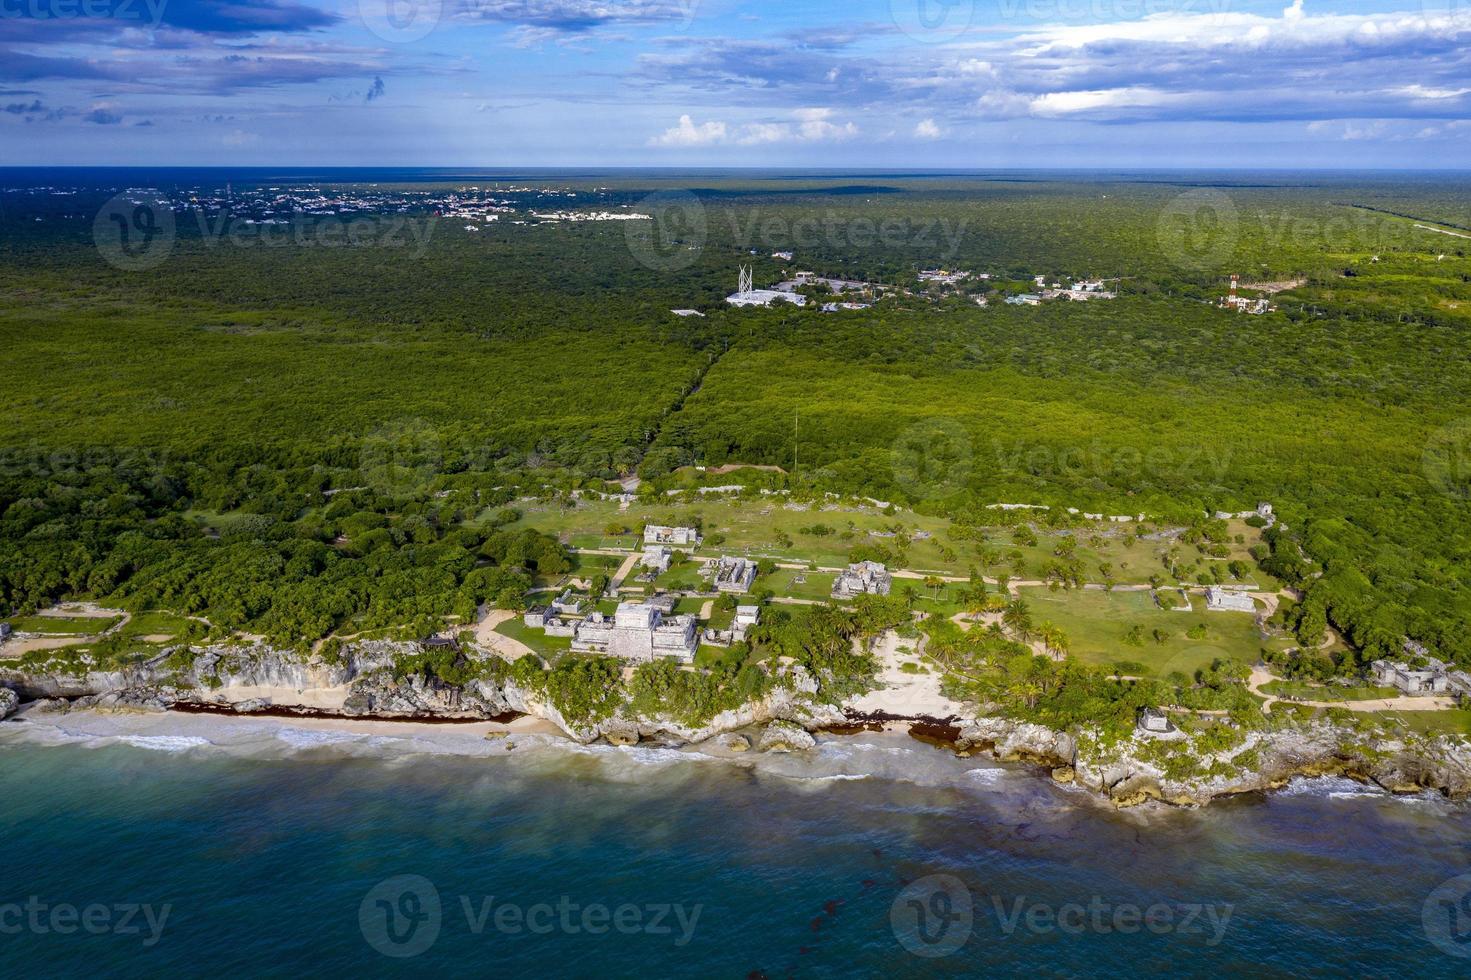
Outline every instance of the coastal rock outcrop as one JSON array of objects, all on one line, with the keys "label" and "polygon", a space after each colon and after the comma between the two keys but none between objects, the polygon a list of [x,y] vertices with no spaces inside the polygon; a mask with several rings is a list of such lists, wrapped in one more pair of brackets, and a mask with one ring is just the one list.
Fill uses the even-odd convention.
[{"label": "coastal rock outcrop", "polygon": [[1072,767],[1077,755],[1076,739],[1069,733],[1055,731],[1044,726],[998,718],[979,718],[963,726],[956,741],[956,748],[962,751],[983,750],[991,752],[998,761],[1026,761],[1053,768]]},{"label": "coastal rock outcrop", "polygon": [[770,724],[762,734],[757,746],[760,751],[781,753],[808,750],[816,746],[816,739],[805,729],[798,725],[785,721],[777,721]]},{"label": "coastal rock outcrop", "polygon": [[619,746],[632,746],[638,744],[640,737],[637,725],[626,722],[605,727],[603,737],[610,745]]},{"label": "coastal rock outcrop", "polygon": [[0,688],[0,720],[7,718],[16,711],[20,702],[19,696],[14,691],[7,688]]}]

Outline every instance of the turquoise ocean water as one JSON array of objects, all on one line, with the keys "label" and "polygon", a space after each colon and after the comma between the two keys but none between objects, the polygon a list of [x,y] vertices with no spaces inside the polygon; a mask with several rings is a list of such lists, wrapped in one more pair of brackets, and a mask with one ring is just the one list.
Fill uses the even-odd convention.
[{"label": "turquoise ocean water", "polygon": [[1465,976],[1471,969],[1470,903],[1441,883],[1471,871],[1471,812],[1434,799],[1393,800],[1343,780],[1302,782],[1266,799],[1244,799],[1201,810],[1116,814],[1029,771],[959,759],[898,735],[826,740],[814,758],[720,760],[666,749],[577,749],[523,737],[512,751],[432,739],[332,735],[279,722],[239,724],[196,718],[169,732],[0,724],[0,958],[12,976],[434,975],[463,976],[916,976],[1185,974]]}]

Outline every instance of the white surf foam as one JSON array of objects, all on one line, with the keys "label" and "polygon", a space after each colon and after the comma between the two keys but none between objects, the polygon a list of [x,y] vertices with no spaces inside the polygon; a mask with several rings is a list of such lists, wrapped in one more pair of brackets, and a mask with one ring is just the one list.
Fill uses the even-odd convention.
[{"label": "white surf foam", "polygon": [[102,741],[116,741],[138,748],[175,753],[213,745],[209,740],[202,737],[169,735],[122,735],[113,737],[104,737]]}]

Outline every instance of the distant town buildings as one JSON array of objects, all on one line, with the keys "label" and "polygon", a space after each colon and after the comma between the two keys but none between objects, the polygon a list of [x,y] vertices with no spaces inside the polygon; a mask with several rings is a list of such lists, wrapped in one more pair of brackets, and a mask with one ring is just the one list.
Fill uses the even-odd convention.
[{"label": "distant town buildings", "polygon": [[1037,306],[1041,304],[1042,300],[1042,296],[1037,294],[1028,293],[1010,296],[1006,298],[1005,302],[1010,305],[1018,305]]},{"label": "distant town buildings", "polygon": [[693,548],[701,544],[702,538],[697,529],[686,527],[671,527],[655,525],[647,525],[644,529],[644,541],[646,545],[656,545]]},{"label": "distant town buildings", "polygon": [[847,599],[866,594],[887,596],[891,593],[892,577],[884,564],[869,561],[849,565],[835,580],[831,593],[834,598]]},{"label": "distant town buildings", "polygon": [[673,315],[684,318],[693,317],[704,318],[705,314],[697,310],[691,309],[675,309],[671,311]]},{"label": "distant town buildings", "polygon": [[1211,587],[1206,590],[1207,609],[1211,611],[1227,611],[1255,613],[1256,609],[1253,599],[1249,594],[1227,590],[1219,587]]},{"label": "distant town buildings", "polygon": [[1081,285],[1076,285],[1072,288],[1055,288],[1043,290],[1042,299],[1065,299],[1073,301],[1081,301],[1113,299],[1118,296],[1115,292],[1104,290],[1101,282],[1083,284],[1091,287],[1095,285],[1100,288],[1081,288]]},{"label": "distant town buildings", "polygon": [[935,283],[943,285],[957,285],[970,277],[972,273],[963,271],[955,272],[942,269],[934,269],[930,270],[922,270],[918,277],[921,282]]}]

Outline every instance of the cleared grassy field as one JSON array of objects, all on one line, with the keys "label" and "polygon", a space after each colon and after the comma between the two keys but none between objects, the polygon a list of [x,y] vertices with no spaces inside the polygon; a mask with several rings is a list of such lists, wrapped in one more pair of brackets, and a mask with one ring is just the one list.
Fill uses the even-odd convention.
[{"label": "cleared grassy field", "polygon": [[563,637],[547,637],[543,630],[528,628],[521,618],[512,618],[495,627],[495,632],[522,643],[552,663],[570,651],[571,639]]},{"label": "cleared grassy field", "polygon": [[[643,547],[638,532],[644,524],[687,525],[701,523],[707,539],[699,555],[730,554],[831,568],[846,565],[855,547],[877,545],[903,557],[897,567],[955,577],[968,575],[972,566],[991,576],[1003,574],[1022,579],[1037,579],[1067,537],[1077,540],[1075,554],[1087,581],[1101,582],[1105,565],[1117,584],[1140,584],[1165,571],[1161,556],[1173,542],[1134,537],[1130,525],[1086,525],[1066,533],[1036,530],[1036,543],[1018,544],[1009,528],[995,528],[978,541],[955,538],[949,521],[900,509],[890,516],[875,506],[846,504],[803,505],[772,498],[713,498],[685,503],[635,503],[622,511],[616,501],[584,500],[571,507],[556,503],[521,501],[515,505],[524,515],[512,528],[529,527],[555,535],[572,548],[634,550]],[[1259,532],[1238,523],[1232,529],[1246,538],[1245,544],[1232,544],[1232,557],[1248,559],[1245,549],[1259,540]],[[1195,550],[1185,546],[1180,552],[1189,558]],[[1254,581],[1267,586],[1258,572]],[[819,527],[828,533],[813,533]]]},{"label": "cleared grassy field", "polygon": [[1382,720],[1400,723],[1412,731],[1423,733],[1437,733],[1448,732],[1471,735],[1471,710],[1463,709],[1446,711],[1412,712],[1403,711],[1374,713],[1372,717]]},{"label": "cleared grassy field", "polygon": [[[1108,666],[1124,661],[1140,663],[1150,675],[1162,677],[1176,670],[1188,675],[1222,657],[1248,664],[1256,662],[1262,642],[1252,616],[1244,613],[1206,612],[1202,598],[1194,595],[1191,613],[1160,610],[1148,592],[1108,592],[1089,590],[1055,593],[1043,588],[1020,589],[1037,623],[1050,622],[1062,629],[1071,641],[1070,656],[1095,665]],[[1136,624],[1143,630],[1143,645],[1133,645],[1124,638]],[[1185,633],[1203,623],[1206,627],[1206,638],[1192,641]],[[1151,633],[1158,628],[1169,635],[1165,642],[1156,642]]]},{"label": "cleared grassy field", "polygon": [[51,616],[26,616],[11,621],[12,628],[18,632],[24,632],[57,635],[91,636],[102,632],[114,625],[119,620],[115,617],[73,617]]},{"label": "cleared grassy field", "polygon": [[1400,693],[1397,689],[1390,687],[1367,686],[1363,687],[1347,687],[1335,685],[1319,685],[1293,681],[1277,681],[1262,686],[1262,692],[1279,697],[1295,697],[1312,701],[1357,701],[1399,697]]}]

